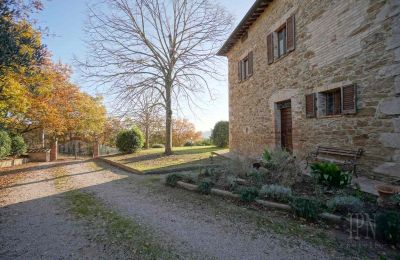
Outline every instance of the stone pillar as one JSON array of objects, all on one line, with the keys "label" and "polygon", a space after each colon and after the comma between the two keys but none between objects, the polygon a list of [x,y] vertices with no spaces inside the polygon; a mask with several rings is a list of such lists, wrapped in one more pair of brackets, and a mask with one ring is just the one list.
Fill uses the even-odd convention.
[{"label": "stone pillar", "polygon": [[51,145],[50,157],[50,161],[56,161],[58,158],[58,139],[56,139]]},{"label": "stone pillar", "polygon": [[93,145],[93,158],[95,158],[99,157],[100,153],[99,155],[99,145],[98,141],[95,141]]}]

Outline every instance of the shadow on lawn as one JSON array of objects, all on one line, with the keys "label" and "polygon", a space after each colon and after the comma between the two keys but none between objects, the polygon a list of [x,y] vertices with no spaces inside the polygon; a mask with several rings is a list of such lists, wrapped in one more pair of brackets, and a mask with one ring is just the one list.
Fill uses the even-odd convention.
[{"label": "shadow on lawn", "polygon": [[[142,161],[153,160],[164,157],[169,157],[165,155],[163,151],[159,151],[161,152],[148,154],[138,155],[134,155],[133,153],[132,157],[118,160],[116,161],[123,164],[128,164]],[[197,154],[210,153],[216,151],[221,150],[221,148],[215,147],[203,147],[205,148],[187,149],[173,151],[173,155],[170,155],[172,161],[174,158],[174,156],[185,155],[192,155]],[[109,156],[111,157],[106,157],[108,158],[112,158],[117,156]]]},{"label": "shadow on lawn", "polygon": [[152,168],[147,170],[142,170],[143,173],[150,174],[161,174],[170,173],[176,171],[188,171],[200,169],[204,167],[210,167],[219,165],[224,164],[228,164],[229,160],[224,158],[218,157],[212,158],[214,159],[207,158],[180,163],[176,164],[157,167]]}]

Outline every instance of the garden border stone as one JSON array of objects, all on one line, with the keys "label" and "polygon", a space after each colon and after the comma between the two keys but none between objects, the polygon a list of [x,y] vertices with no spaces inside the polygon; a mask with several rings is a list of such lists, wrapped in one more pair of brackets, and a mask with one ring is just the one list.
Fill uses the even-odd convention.
[{"label": "garden border stone", "polygon": [[135,174],[145,175],[164,174],[172,173],[176,172],[189,171],[199,169],[205,167],[211,167],[215,165],[216,164],[199,165],[195,165],[184,167],[173,168],[167,169],[152,170],[144,172],[125,165],[111,160],[104,157],[98,157],[95,159],[98,159],[111,165],[129,172]]},{"label": "garden border stone", "polygon": [[109,164],[116,167],[129,172],[134,174],[138,174],[143,175],[144,173],[142,172],[127,166],[113,161],[105,158],[103,157],[97,157],[96,160],[100,160]]},{"label": "garden border stone", "polygon": [[28,163],[30,161],[29,158],[18,158],[16,159],[11,159],[1,160],[0,163],[0,168],[6,168],[10,167],[17,166]]}]

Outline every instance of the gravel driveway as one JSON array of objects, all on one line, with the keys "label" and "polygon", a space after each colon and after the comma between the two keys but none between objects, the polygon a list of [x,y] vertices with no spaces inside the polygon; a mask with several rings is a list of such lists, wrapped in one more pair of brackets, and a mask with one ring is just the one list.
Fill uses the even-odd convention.
[{"label": "gravel driveway", "polygon": [[[211,259],[330,259],[352,257],[357,257],[359,253],[366,253],[363,248],[350,246],[344,235],[341,237],[331,232],[294,221],[283,213],[259,211],[250,207],[211,196],[205,196],[165,186],[163,182],[164,176],[138,176],[117,169],[100,162],[86,161],[63,161],[55,163],[31,164],[12,170],[0,172],[0,259],[100,259],[123,258],[141,259],[152,258]],[[74,200],[70,193],[87,195],[96,206],[81,208],[79,204],[84,202]],[[123,235],[125,224],[135,233]],[[148,254],[156,247],[162,254]],[[377,247],[373,251],[378,254],[381,248]],[[89,212],[95,212],[93,217],[89,217]],[[139,245],[146,250],[134,248]]]}]

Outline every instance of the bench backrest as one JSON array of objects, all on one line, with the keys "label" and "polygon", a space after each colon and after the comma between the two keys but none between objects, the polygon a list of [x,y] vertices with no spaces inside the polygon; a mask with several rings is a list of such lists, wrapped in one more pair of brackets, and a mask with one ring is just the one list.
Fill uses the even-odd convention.
[{"label": "bench backrest", "polygon": [[317,151],[317,155],[320,153],[324,154],[335,155],[351,157],[358,158],[362,155],[363,151],[363,149],[354,150],[350,149],[340,148],[334,147],[318,146]]}]

